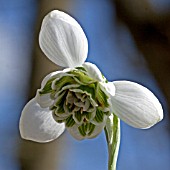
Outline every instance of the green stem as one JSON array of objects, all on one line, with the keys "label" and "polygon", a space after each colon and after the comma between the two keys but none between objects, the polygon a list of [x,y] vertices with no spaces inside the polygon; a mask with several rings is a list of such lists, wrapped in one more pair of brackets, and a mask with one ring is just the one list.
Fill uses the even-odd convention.
[{"label": "green stem", "polygon": [[108,161],[108,170],[116,170],[116,166],[118,155],[119,148],[120,142],[120,122],[119,118],[115,115],[112,115],[108,118],[107,123],[105,129],[105,133],[107,141],[108,149],[109,160]]}]

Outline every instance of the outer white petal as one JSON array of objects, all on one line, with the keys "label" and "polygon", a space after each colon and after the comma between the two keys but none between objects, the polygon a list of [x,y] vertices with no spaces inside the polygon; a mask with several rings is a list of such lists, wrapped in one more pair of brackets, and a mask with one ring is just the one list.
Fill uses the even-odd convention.
[{"label": "outer white petal", "polygon": [[151,91],[150,91],[146,88],[136,83],[127,81],[116,81],[112,83],[115,85],[116,91],[115,96],[112,97],[112,103],[114,114],[115,114],[121,119],[128,124],[134,127],[139,128],[148,128],[152,126],[158,122],[163,118],[163,112],[162,107],[158,100]]},{"label": "outer white petal", "polygon": [[106,80],[96,65],[89,62],[85,62],[82,66],[85,68],[89,76],[94,79],[98,81],[100,81],[104,82]]},{"label": "outer white petal", "polygon": [[57,138],[64,132],[65,126],[64,124],[60,124],[55,121],[52,116],[52,112],[50,110],[42,108],[36,102],[34,98],[28,102],[24,108],[20,119],[20,123],[19,125],[21,137],[25,139],[34,141],[42,143],[51,141]]},{"label": "outer white petal", "polygon": [[40,32],[39,39],[39,43],[42,50],[49,59],[55,63],[61,66],[66,67],[75,67],[83,64],[87,57],[88,49],[88,44],[87,39],[81,27],[77,22],[77,21],[67,14],[63,12],[56,10],[55,10],[46,15],[43,21]]}]

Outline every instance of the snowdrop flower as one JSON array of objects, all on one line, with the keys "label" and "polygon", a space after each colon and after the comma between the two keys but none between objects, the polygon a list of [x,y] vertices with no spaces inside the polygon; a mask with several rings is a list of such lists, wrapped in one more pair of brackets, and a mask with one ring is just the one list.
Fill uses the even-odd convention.
[{"label": "snowdrop flower", "polygon": [[82,29],[75,19],[63,12],[55,10],[46,15],[44,19],[40,30],[39,41],[40,46],[45,55],[53,62],[65,68],[64,70],[54,72],[46,76],[42,82],[41,88],[37,90],[36,96],[32,100],[27,103],[22,112],[20,120],[20,133],[22,138],[39,142],[46,142],[51,141],[57,138],[67,129],[73,137],[79,140],[87,138],[94,138],[103,130],[106,125],[107,120],[109,116],[115,115],[128,124],[136,128],[148,128],[160,121],[163,117],[163,111],[160,103],[153,93],[146,88],[136,83],[128,81],[120,81],[108,82],[97,67],[97,66],[91,63],[85,62],[88,51],[88,44],[87,39]]}]

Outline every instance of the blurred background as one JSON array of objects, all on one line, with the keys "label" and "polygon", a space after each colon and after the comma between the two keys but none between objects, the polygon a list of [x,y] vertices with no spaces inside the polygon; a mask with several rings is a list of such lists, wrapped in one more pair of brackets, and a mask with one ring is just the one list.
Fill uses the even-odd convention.
[{"label": "blurred background", "polygon": [[150,129],[146,130],[135,129],[121,122],[121,142],[117,170],[170,170],[170,117],[169,113],[170,101],[170,0],[142,0],[138,1],[130,0],[50,0],[0,0],[0,105],[0,170],[107,170],[107,148],[104,133],[100,134],[97,138],[91,140],[77,141],[66,132],[57,140],[49,143],[43,144],[23,140],[20,138],[18,125],[21,112],[23,107],[30,98],[34,97],[37,88],[39,88],[42,79],[47,73],[61,68],[55,65],[48,60],[41,51],[38,44],[38,36],[42,19],[50,11],[54,9],[59,9],[68,13],[76,19],[82,26],[88,38],[89,44],[89,55],[87,60],[97,65],[109,80],[128,80],[137,82],[145,86],[155,93],[163,105],[164,111],[164,120]]}]

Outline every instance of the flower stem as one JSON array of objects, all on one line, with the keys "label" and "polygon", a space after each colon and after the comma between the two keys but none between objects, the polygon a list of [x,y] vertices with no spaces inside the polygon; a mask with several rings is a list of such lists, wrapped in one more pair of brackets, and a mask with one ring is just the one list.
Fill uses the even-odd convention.
[{"label": "flower stem", "polygon": [[105,129],[105,133],[107,141],[108,149],[108,170],[116,170],[116,166],[118,155],[119,148],[120,142],[120,122],[119,118],[115,115],[112,115],[108,118],[107,123]]}]

